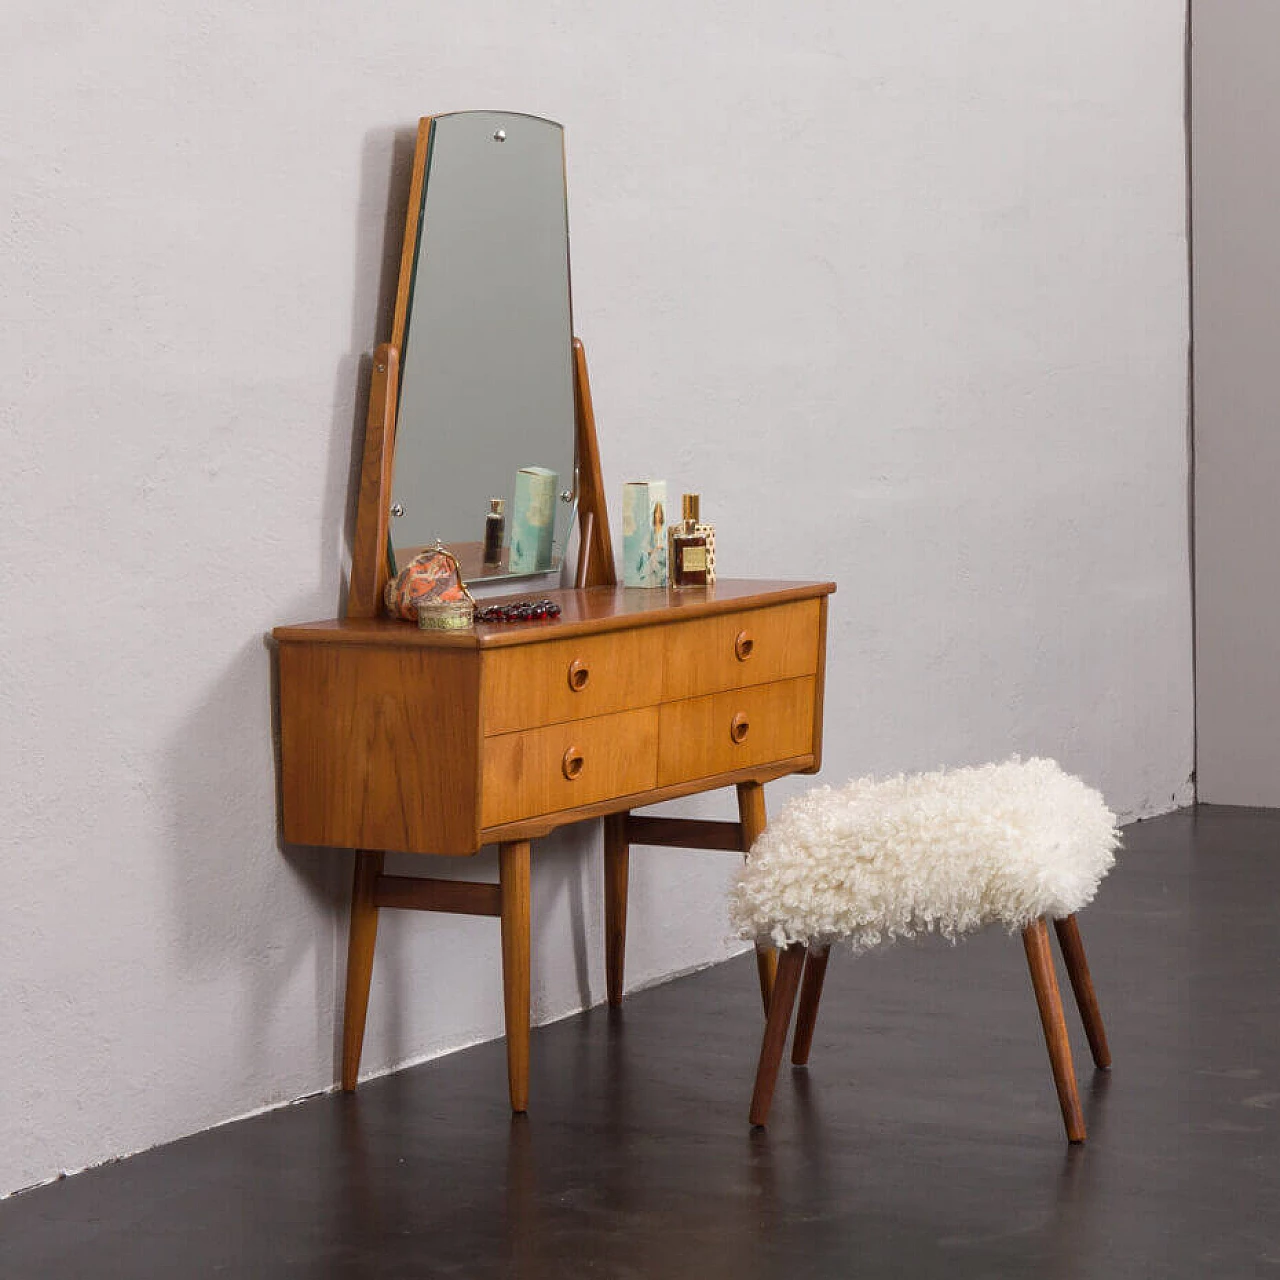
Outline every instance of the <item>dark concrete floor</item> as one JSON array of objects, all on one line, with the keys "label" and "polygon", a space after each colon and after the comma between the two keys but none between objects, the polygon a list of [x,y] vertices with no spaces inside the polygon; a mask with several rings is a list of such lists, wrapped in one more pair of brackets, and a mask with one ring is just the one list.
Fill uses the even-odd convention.
[{"label": "dark concrete floor", "polygon": [[489,1277],[881,1277],[1280,1277],[1280,812],[1201,807],[1128,828],[1121,862],[1081,921],[1116,1061],[1113,1073],[1094,1075],[1073,1009],[1068,1011],[1091,1139],[1083,1149],[1066,1146],[1020,942],[994,930],[959,945],[919,943],[856,959],[834,956],[809,1071],[783,1070],[768,1131],[750,1131],[746,1118],[761,1024],[749,957],[629,998],[620,1015],[599,1009],[533,1033],[532,1114],[513,1121],[506,1110],[504,1044],[495,1042],[363,1086],[356,1097],[330,1096],[213,1131],[0,1203],[0,1277],[6,1280],[228,1276],[296,1278]]}]

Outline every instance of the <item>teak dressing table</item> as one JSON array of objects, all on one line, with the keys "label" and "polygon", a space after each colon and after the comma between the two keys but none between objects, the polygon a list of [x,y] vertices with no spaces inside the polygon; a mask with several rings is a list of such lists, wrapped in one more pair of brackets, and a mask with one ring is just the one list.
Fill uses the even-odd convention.
[{"label": "teak dressing table", "polygon": [[[412,211],[420,204],[434,121],[420,124],[392,342],[375,352],[346,619],[278,628],[283,830],[289,843],[356,849],[344,1012],[343,1089],[356,1088],[380,909],[391,907],[500,917],[511,1107],[521,1113],[528,1104],[531,841],[567,823],[604,817],[606,988],[611,1005],[622,1000],[629,848],[635,844],[746,852],[765,826],[764,783],[792,772],[815,772],[820,764],[827,597],[834,584],[739,580],[677,591],[617,587],[584,350],[572,341],[573,412],[577,462],[579,551],[575,587],[546,593],[562,606],[557,620],[431,632],[382,616],[381,599],[389,571],[387,554],[399,371],[417,232]],[[498,884],[384,874],[384,851],[468,857],[491,843],[499,846]],[[737,787],[738,823],[634,815],[641,806],[727,786]],[[772,981],[774,954],[762,950],[757,957],[766,1008]]]}]

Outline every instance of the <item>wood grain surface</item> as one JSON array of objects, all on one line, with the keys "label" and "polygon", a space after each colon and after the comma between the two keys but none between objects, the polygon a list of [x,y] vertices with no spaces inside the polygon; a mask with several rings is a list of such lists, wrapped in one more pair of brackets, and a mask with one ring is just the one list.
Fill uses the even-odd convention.
[{"label": "wood grain surface", "polygon": [[[272,633],[277,640],[368,646],[405,646],[429,648],[488,648],[550,642],[572,636],[603,634],[639,626],[652,626],[825,596],[836,589],[832,583],[773,580],[720,580],[714,586],[677,591],[609,586],[554,590],[538,593],[560,604],[563,613],[558,619],[516,624],[481,624],[454,632],[417,630],[411,623],[390,619],[332,619],[277,627]],[[528,599],[528,592],[487,599],[485,604]]]},{"label": "wood grain surface", "polygon": [[509,647],[485,655],[483,678],[484,733],[488,735],[595,716],[634,707],[655,705],[661,697],[663,647],[652,628],[640,628],[603,636],[580,636],[543,644]]},{"label": "wood grain surface", "polygon": [[701,776],[709,776],[802,754],[811,747],[816,685],[811,676],[662,705],[659,726],[658,785],[666,785]]},{"label": "wood grain surface", "polygon": [[773,682],[784,678],[814,674],[819,666],[819,600],[808,600],[774,607],[745,610],[689,621],[664,631],[663,698],[667,701]]},{"label": "wood grain surface", "polygon": [[[615,714],[486,738],[483,745],[482,822],[485,827],[551,813],[651,788],[655,783],[657,754],[658,710],[652,706]],[[564,767],[565,757],[573,749],[584,762],[576,775],[568,776]]]},{"label": "wood grain surface", "polygon": [[349,647],[284,643],[280,647],[281,746],[284,835],[290,843],[418,852],[473,852],[478,846],[478,667],[465,653],[417,651],[405,648],[370,650]]}]

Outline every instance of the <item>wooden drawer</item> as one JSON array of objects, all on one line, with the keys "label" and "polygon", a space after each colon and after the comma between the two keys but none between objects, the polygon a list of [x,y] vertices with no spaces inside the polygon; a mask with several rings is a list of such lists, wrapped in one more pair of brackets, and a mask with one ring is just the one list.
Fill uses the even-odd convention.
[{"label": "wooden drawer", "polygon": [[491,651],[484,655],[482,679],[483,734],[490,735],[569,721],[657,703],[660,699],[662,679],[662,637],[659,629],[645,628],[600,636],[525,645]]},{"label": "wooden drawer", "polygon": [[540,816],[650,789],[655,785],[658,732],[658,708],[649,707],[612,715],[486,738],[483,746],[482,826],[487,827]]},{"label": "wooden drawer", "polygon": [[809,754],[813,751],[816,681],[812,678],[800,678],[675,703],[661,707],[659,729],[658,786],[665,786]]},{"label": "wooden drawer", "polygon": [[663,667],[663,701],[667,701],[813,674],[818,670],[821,603],[815,599],[795,603],[728,614],[664,628],[666,640]]}]

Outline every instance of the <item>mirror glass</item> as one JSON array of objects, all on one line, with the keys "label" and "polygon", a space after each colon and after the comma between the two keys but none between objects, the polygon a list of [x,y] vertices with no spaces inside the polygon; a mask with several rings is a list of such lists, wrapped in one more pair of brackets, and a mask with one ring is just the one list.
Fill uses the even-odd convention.
[{"label": "mirror glass", "polygon": [[563,129],[555,122],[513,113],[468,112],[437,117],[432,121],[421,207],[416,211],[417,238],[401,357],[401,380],[395,442],[391,541],[396,569],[438,539],[458,557],[468,583],[558,570],[576,507],[574,394]]}]

